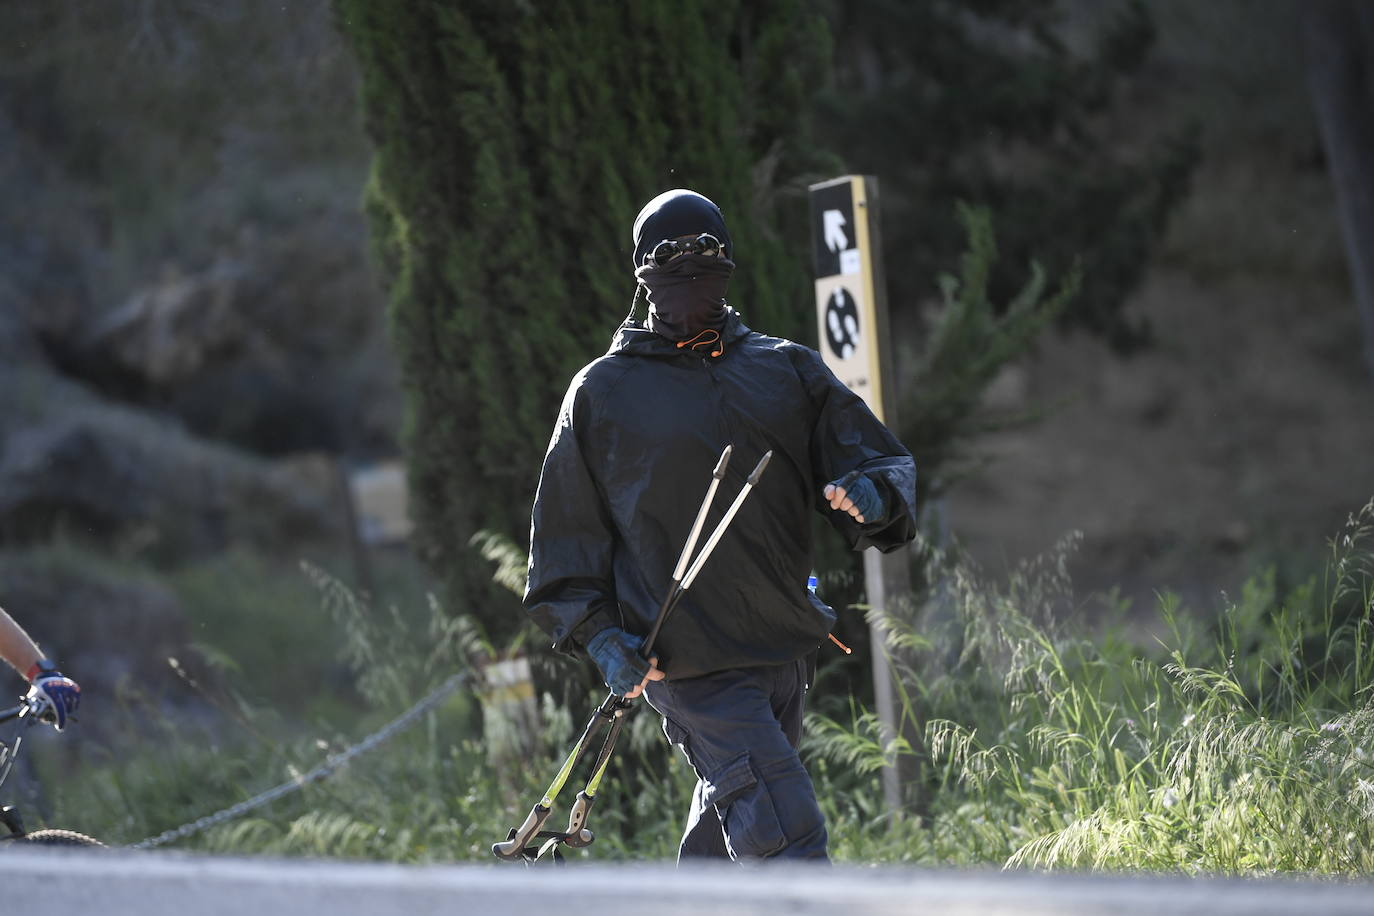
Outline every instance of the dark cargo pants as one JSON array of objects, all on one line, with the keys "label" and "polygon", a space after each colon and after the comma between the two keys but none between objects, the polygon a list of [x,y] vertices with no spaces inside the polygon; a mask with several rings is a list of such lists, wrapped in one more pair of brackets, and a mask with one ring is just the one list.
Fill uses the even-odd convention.
[{"label": "dark cargo pants", "polygon": [[665,735],[684,751],[698,778],[678,857],[727,857],[738,860],[771,857],[827,859],[827,832],[811,781],[798,756],[807,672],[805,659],[794,663],[729,670],[693,678],[652,682],[646,686],[645,698],[663,716]]}]

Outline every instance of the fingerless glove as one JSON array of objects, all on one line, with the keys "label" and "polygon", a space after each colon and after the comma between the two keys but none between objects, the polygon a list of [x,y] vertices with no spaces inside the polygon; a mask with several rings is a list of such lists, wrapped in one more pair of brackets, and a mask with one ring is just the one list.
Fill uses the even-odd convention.
[{"label": "fingerless glove", "polygon": [[865,524],[870,524],[883,520],[887,513],[886,501],[872,480],[861,472],[856,470],[833,482],[833,486],[845,489],[846,497],[851,500],[863,518]]},{"label": "fingerless glove", "polygon": [[588,652],[600,671],[607,686],[618,696],[622,696],[641,683],[650,670],[648,663],[637,653],[643,642],[642,638],[629,633],[617,627],[607,627],[592,637],[587,644]]}]

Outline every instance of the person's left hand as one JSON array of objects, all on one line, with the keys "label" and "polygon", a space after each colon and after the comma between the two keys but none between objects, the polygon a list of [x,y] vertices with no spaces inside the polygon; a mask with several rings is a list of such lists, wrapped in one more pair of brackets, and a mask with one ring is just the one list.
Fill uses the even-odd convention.
[{"label": "person's left hand", "polygon": [[652,657],[646,662],[638,653],[643,642],[642,638],[612,625],[603,629],[590,639],[586,650],[598,667],[606,684],[616,695],[626,699],[632,699],[640,695],[648,681],[663,679],[665,675],[657,666],[657,657]]},{"label": "person's left hand", "polygon": [[52,671],[34,679],[26,697],[41,721],[52,724],[59,733],[76,711],[80,702],[80,687],[76,682],[56,671]]},{"label": "person's left hand", "polygon": [[832,509],[846,512],[857,521],[861,523],[879,521],[886,515],[886,508],[882,496],[871,480],[860,471],[856,470],[826,485],[823,494]]},{"label": "person's left hand", "polygon": [[649,660],[649,671],[639,683],[622,697],[627,700],[634,699],[641,695],[649,682],[663,680],[666,674],[657,667],[658,656],[652,656]]}]

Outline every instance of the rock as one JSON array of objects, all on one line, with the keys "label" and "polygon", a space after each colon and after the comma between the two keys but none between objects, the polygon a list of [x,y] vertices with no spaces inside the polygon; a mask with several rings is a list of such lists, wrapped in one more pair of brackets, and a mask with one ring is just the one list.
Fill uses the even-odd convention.
[{"label": "rock", "polygon": [[171,415],[198,434],[264,455],[281,456],[295,451],[386,452],[393,450],[399,410],[399,385],[371,278],[355,254],[363,244],[363,228],[357,220],[341,227],[325,221],[281,231],[266,239],[247,229],[217,252],[210,267],[191,271],[171,262],[112,309],[92,302],[81,315],[31,316],[30,321],[67,375],[99,389],[107,396]]},{"label": "rock", "polygon": [[109,364],[113,369],[139,377],[152,386],[166,387],[191,377],[206,367],[216,355],[237,349],[247,334],[245,316],[235,307],[238,288],[246,272],[245,266],[230,258],[221,257],[209,270],[185,276],[173,265],[166,265],[159,281],[135,293],[123,305],[104,314],[84,336],[80,347],[93,361]]},{"label": "rock", "polygon": [[0,362],[12,365],[35,362],[40,358],[40,352],[36,340],[27,324],[23,319],[18,306],[15,301],[15,295],[4,277],[0,275]]},{"label": "rock", "polygon": [[343,537],[337,486],[325,475],[282,472],[275,463],[258,459],[232,448],[200,440],[148,411],[104,402],[79,387],[54,375],[0,371],[0,540],[31,542],[44,539],[65,525],[118,547],[120,541],[133,535],[168,558],[186,558],[219,549],[236,540],[252,541],[267,549],[302,540]]}]

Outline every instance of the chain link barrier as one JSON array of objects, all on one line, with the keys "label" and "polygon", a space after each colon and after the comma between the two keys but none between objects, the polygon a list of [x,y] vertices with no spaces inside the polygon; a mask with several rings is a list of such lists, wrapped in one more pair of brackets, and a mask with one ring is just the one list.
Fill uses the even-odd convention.
[{"label": "chain link barrier", "polygon": [[327,778],[356,757],[379,746],[414,723],[417,719],[462,686],[475,678],[472,671],[454,674],[408,710],[377,731],[343,751],[330,755],[321,763],[309,771],[242,802],[131,845],[130,849],[151,849],[186,837],[234,819],[269,803]]}]

